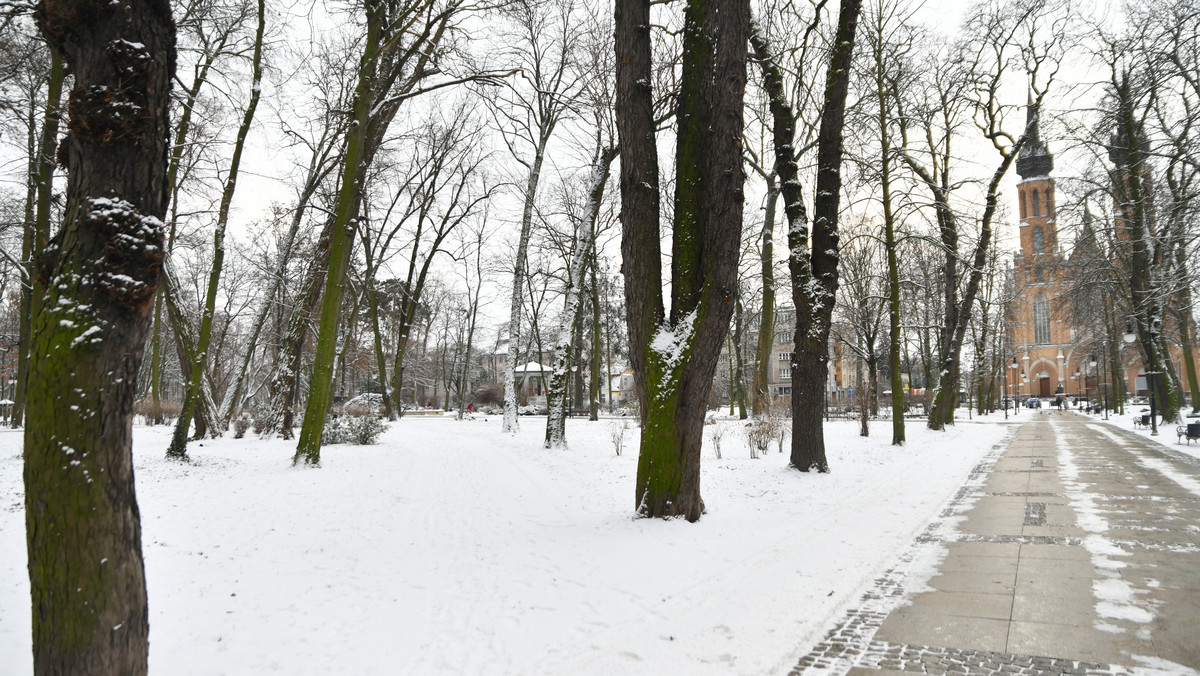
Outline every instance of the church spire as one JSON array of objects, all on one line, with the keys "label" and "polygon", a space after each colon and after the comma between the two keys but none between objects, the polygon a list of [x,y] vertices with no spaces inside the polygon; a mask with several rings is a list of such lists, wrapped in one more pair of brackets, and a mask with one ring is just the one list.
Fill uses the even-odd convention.
[{"label": "church spire", "polygon": [[1038,119],[1039,115],[1038,108],[1031,100],[1027,105],[1027,112],[1026,133],[1028,137],[1018,156],[1016,164],[1016,171],[1024,179],[1048,176],[1053,168],[1053,157],[1040,138]]}]

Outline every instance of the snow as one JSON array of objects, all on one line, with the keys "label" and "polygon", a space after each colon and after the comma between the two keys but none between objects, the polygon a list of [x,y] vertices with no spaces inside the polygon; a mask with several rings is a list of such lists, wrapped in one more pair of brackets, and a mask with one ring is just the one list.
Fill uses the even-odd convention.
[{"label": "snow", "polygon": [[[152,672],[176,674],[758,674],[785,672],[941,512],[973,468],[1012,427],[998,424],[962,422],[943,434],[910,424],[908,446],[892,448],[887,422],[873,423],[869,439],[857,437],[857,421],[835,421],[825,426],[832,474],[802,474],[787,468],[787,457],[774,451],[751,461],[740,421],[727,421],[721,461],[705,448],[701,484],[708,511],[699,522],[632,519],[637,429],[629,429],[624,456],[614,454],[610,421],[569,420],[570,451],[542,450],[542,425],[527,425],[515,435],[502,435],[499,416],[458,422],[444,417],[406,418],[390,427],[379,445],[323,448],[322,469],[292,468],[292,442],[231,438],[192,443],[190,465],[163,459],[172,428],[135,428],[135,462],[150,606]],[[0,430],[0,659],[12,676],[30,675],[30,606],[25,554],[19,430]]]}]

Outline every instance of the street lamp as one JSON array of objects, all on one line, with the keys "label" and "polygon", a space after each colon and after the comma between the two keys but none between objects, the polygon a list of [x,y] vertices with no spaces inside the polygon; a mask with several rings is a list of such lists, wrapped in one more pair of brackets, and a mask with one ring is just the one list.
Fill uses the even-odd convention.
[{"label": "street lamp", "polygon": [[[1147,379],[1147,386],[1149,390],[1151,425],[1152,429],[1151,436],[1157,436],[1157,420],[1156,391],[1154,377],[1158,372],[1146,369],[1144,372]],[[1132,322],[1127,320],[1126,329],[1123,339],[1125,343],[1131,344],[1136,340],[1136,336],[1133,331]],[[1152,328],[1151,339],[1153,340],[1154,336]]]},{"label": "street lamp", "polygon": [[[1094,353],[1089,356],[1089,362],[1086,363],[1091,367],[1093,374],[1097,373],[1096,372],[1097,359]],[[1087,381],[1085,375],[1085,399],[1087,396]],[[1091,409],[1090,398],[1088,398],[1089,411]],[[1098,395],[1098,400],[1100,398]]]},{"label": "street lamp", "polygon": [[1003,386],[1003,396],[1005,419],[1008,419],[1009,396],[1008,394],[1007,385],[1009,377],[1007,371],[1007,364],[1004,365],[1005,371],[1003,375],[1002,388]]},{"label": "street lamp", "polygon": [[1012,377],[1016,390],[1016,396],[1014,404],[1014,415],[1018,415],[1020,406],[1020,382],[1017,377],[1018,375],[1018,362],[1016,357],[1014,354],[1011,366],[1010,367],[1012,371]]},{"label": "street lamp", "polygon": [[1076,381],[1076,390],[1075,394],[1076,404],[1078,408],[1079,395],[1079,381],[1081,373],[1080,369],[1078,367],[1073,375]]}]

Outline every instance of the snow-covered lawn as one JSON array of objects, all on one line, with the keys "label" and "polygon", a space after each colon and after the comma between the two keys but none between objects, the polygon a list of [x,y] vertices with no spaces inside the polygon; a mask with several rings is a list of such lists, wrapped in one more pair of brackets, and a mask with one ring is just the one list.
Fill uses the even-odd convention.
[{"label": "snow-covered lawn", "polygon": [[[983,423],[963,422],[941,435],[912,420],[906,448],[890,447],[890,422],[872,422],[872,437],[862,440],[853,421],[827,424],[831,475],[802,474],[786,468],[786,456],[776,452],[752,461],[739,425],[724,438],[722,461],[706,446],[701,485],[708,512],[698,523],[632,519],[637,428],[630,429],[624,456],[616,457],[609,434],[614,421],[569,421],[567,451],[543,450],[544,418],[522,418],[519,435],[502,435],[499,417],[466,421],[410,417],[392,425],[378,445],[324,447],[321,470],[292,468],[293,442],[222,439],[189,445],[190,465],[164,460],[170,428],[136,428],[134,448],[151,614],[151,671],[158,674],[758,674],[785,672],[879,573],[887,569],[959,487],[970,470],[1009,430],[999,413]],[[0,671],[15,676],[31,674],[30,611],[24,535],[19,431],[0,431]]]}]

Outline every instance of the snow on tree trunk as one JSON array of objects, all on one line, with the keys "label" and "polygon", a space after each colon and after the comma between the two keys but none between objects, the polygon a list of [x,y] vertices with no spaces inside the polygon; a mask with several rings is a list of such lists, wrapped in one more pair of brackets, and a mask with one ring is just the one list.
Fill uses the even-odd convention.
[{"label": "snow on tree trunk", "polygon": [[43,36],[61,51],[76,84],[70,96],[68,131],[59,155],[68,172],[64,222],[38,264],[46,293],[33,320],[24,445],[26,524],[32,602],[34,674],[105,673],[141,675],[147,673],[148,621],[139,515],[135,496],[131,447],[133,405],[163,251],[169,95],[175,60],[174,28],[168,3],[151,0],[120,0],[112,3],[42,0],[35,15]]},{"label": "snow on tree trunk", "polygon": [[677,122],[675,226],[672,239],[671,314],[664,315],[659,234],[659,184],[652,92],[649,3],[645,0],[618,0],[615,9],[617,77],[617,124],[621,146],[622,250],[630,350],[643,427],[635,490],[635,509],[643,517],[682,517],[695,522],[705,510],[698,481],[705,405],[731,316],[736,285],[737,257],[742,227],[743,181],[741,147],[749,7],[745,0],[693,0],[684,11],[683,64],[675,118]]},{"label": "snow on tree trunk", "polygon": [[522,302],[522,286],[525,282],[528,246],[532,227],[533,213],[546,146],[550,138],[548,130],[543,129],[540,138],[527,179],[525,191],[520,235],[514,265],[509,322],[509,342],[504,381],[505,393],[503,421],[502,430],[507,433],[515,433],[518,428],[516,380],[515,372],[518,355],[518,340],[520,333]]},{"label": "snow on tree trunk", "polygon": [[841,184],[842,135],[852,58],[861,0],[845,0],[841,5],[834,45],[827,71],[823,106],[817,143],[817,177],[811,238],[803,205],[794,148],[795,116],[787,100],[781,72],[772,56],[766,38],[756,30],[751,36],[762,72],[773,120],[775,163],[788,224],[789,266],[792,296],[796,311],[795,353],[792,368],[792,439],[791,466],[801,471],[828,472],[822,425],[829,337],[838,282],[839,240],[837,225]]},{"label": "snow on tree trunk", "polygon": [[592,238],[611,164],[617,153],[614,148],[599,150],[594,160],[589,186],[589,197],[584,216],[576,222],[564,311],[555,330],[554,357],[550,379],[547,389],[548,412],[547,425],[544,445],[548,448],[565,448],[567,444],[565,433],[567,390],[572,337],[572,330],[580,314],[580,296],[584,272],[593,242]]}]

